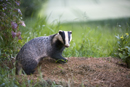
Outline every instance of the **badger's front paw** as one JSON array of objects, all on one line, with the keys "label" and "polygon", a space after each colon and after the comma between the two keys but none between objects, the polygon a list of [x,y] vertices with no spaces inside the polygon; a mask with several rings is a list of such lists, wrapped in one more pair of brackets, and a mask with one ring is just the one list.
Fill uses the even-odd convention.
[{"label": "badger's front paw", "polygon": [[55,61],[57,62],[55,63],[65,63],[69,61],[66,59],[59,59]]}]

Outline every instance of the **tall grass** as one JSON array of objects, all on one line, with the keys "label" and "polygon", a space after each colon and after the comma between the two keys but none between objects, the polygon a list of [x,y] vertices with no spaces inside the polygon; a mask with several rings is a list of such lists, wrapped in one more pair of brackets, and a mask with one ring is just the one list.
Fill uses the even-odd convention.
[{"label": "tall grass", "polygon": [[78,23],[70,23],[62,24],[59,22],[56,23],[58,24],[49,24],[49,25],[45,22],[46,18],[42,19],[38,18],[39,19],[35,19],[35,21],[29,20],[31,21],[26,21],[27,25],[30,25],[25,28],[26,29],[20,29],[23,30],[23,35],[22,33],[23,41],[26,42],[27,42],[32,39],[36,37],[42,36],[46,36],[57,33],[60,30],[72,31],[72,34],[73,38],[71,44],[71,46],[64,51],[63,55],[67,57],[103,57],[114,56],[114,52],[116,47],[116,40],[115,35],[126,33],[130,33],[129,24],[129,20],[124,19],[114,20],[109,20],[96,22]]}]

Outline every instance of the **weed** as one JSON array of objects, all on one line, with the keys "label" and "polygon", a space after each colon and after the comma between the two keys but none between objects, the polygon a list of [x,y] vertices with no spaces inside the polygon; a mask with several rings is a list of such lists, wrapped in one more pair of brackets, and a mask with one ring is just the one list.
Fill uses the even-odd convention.
[{"label": "weed", "polygon": [[117,56],[119,56],[123,61],[127,63],[127,67],[130,68],[130,38],[128,33],[125,33],[125,35],[119,36],[119,35],[115,37],[118,39],[117,44],[118,45],[117,52]]}]

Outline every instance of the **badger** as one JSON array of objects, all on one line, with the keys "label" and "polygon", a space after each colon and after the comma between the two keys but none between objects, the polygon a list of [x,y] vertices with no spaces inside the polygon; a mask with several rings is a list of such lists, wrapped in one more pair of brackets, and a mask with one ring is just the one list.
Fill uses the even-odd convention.
[{"label": "badger", "polygon": [[33,74],[36,68],[43,59],[44,58],[49,57],[54,59],[59,63],[66,63],[68,60],[62,56],[63,49],[64,50],[67,46],[67,49],[70,45],[70,41],[72,40],[72,32],[70,31],[66,31],[58,30],[60,31],[56,34],[51,35],[49,36],[45,36],[37,37],[33,39],[28,42],[21,48],[16,57],[16,65],[15,63],[16,71],[16,75],[18,75],[22,69],[27,75]]}]

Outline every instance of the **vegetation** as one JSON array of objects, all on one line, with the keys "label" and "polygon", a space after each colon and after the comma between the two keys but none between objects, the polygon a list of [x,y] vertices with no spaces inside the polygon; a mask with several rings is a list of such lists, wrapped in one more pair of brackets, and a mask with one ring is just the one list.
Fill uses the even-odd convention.
[{"label": "vegetation", "polygon": [[[45,19],[47,18],[43,19],[37,18],[39,19],[34,19],[36,20],[35,22],[33,21],[30,22],[26,21],[26,24],[29,25],[29,26],[21,30],[24,32],[26,32],[22,35],[23,39],[24,43],[25,43],[32,39],[33,38],[40,36],[45,36],[57,33],[60,30],[66,30],[70,31],[71,29],[72,33],[73,39],[72,38],[71,46],[64,51],[64,56],[69,57],[73,56],[76,57],[101,57],[116,56],[115,54],[117,50],[118,45],[117,44],[117,40],[115,36],[124,34],[130,32],[128,22],[129,24],[129,20],[126,21],[126,19],[113,20],[109,20],[96,22],[78,23],[71,23],[65,24],[57,23],[57,25],[49,25],[43,20],[47,20]],[[29,29],[28,30],[28,31],[25,30]]]},{"label": "vegetation", "polygon": [[21,7],[20,5],[21,9],[22,13],[23,11],[23,16],[24,18],[31,17],[31,15],[35,15],[36,16],[39,10],[42,6],[42,4],[46,2],[48,0],[36,0],[38,1],[34,0],[21,0]]},{"label": "vegetation", "polygon": [[[11,58],[16,56],[16,55],[21,47],[27,42],[32,39],[36,37],[43,36],[45,36],[57,33],[60,30],[65,30],[72,31],[73,38],[71,44],[70,48],[65,49],[63,56],[68,57],[107,57],[111,56],[115,57],[119,57],[125,61],[126,62],[127,62],[127,58],[130,58],[130,36],[129,38],[130,32],[130,19],[109,20],[105,21],[99,21],[83,23],[70,23],[62,24],[58,21],[56,25],[52,24],[48,24],[46,23],[47,19],[46,16],[43,20],[43,18],[27,18],[25,21],[25,25],[22,19],[22,14],[19,8],[20,2],[16,0],[1,0],[0,3],[0,21],[1,19],[0,26],[0,64],[2,64],[2,66],[0,66],[0,87],[17,87],[36,86],[44,86],[48,85],[43,79],[41,74],[38,78],[38,80],[34,81],[27,78],[26,75],[21,78],[15,76],[15,71],[14,64],[11,66],[14,68],[10,69],[3,63],[6,62],[2,60],[7,59],[8,59],[8,63],[10,63],[12,59]],[[55,82],[52,86],[52,87],[56,85]],[[39,83],[39,79],[43,84]],[[26,27],[22,27],[26,25]]]},{"label": "vegetation", "polygon": [[19,52],[17,51],[18,49],[18,47],[19,43],[18,45],[19,40],[23,39],[21,37],[21,33],[19,29],[19,27],[20,25],[25,26],[24,21],[22,21],[22,14],[20,8],[19,10],[20,3],[19,1],[13,0],[1,0],[0,3],[0,15],[1,13],[0,20],[1,20],[0,25],[0,57],[3,57],[1,58],[0,59],[2,59],[11,57],[15,56],[13,55],[17,53],[15,52]]},{"label": "vegetation", "polygon": [[125,33],[125,35],[119,36],[119,35],[115,37],[119,40],[117,41],[118,47],[118,51],[117,56],[119,56],[123,61],[127,63],[127,67],[130,68],[130,41],[129,43],[130,39],[130,38],[128,33]]}]

